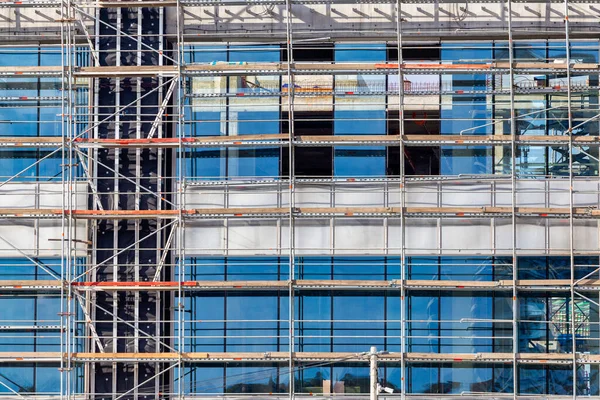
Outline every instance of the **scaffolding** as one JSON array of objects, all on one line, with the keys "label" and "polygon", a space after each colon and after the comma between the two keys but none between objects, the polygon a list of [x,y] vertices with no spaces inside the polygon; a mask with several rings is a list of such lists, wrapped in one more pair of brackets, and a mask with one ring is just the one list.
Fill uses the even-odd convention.
[{"label": "scaffolding", "polygon": [[[0,372],[1,398],[157,399],[162,398],[278,398],[332,397],[344,389],[299,387],[298,374],[311,368],[350,364],[368,369],[371,343],[386,352],[377,356],[381,367],[400,373],[395,393],[379,394],[381,399],[502,398],[600,398],[592,382],[600,357],[584,340],[600,348],[600,264],[581,264],[581,257],[599,255],[600,182],[598,178],[599,135],[580,132],[600,120],[598,101],[600,63],[572,59],[573,41],[598,38],[595,2],[566,0],[523,1],[289,0],[145,0],[135,1],[0,1],[0,49],[15,56],[35,42],[39,59],[57,54],[61,62],[21,65],[17,56],[0,65],[0,90],[22,93],[0,96],[0,105],[14,110],[15,120],[0,122],[0,151],[36,153],[32,161],[0,180],[0,258],[34,266],[32,277],[0,279],[0,298],[51,298],[60,302],[58,314],[49,320],[0,318],[0,337],[18,345],[19,336],[31,333],[38,342],[35,351],[0,351],[0,368],[49,368],[58,371],[59,390],[47,393],[19,386],[8,373]],[[360,149],[364,147],[398,151],[397,172],[375,176],[297,176],[298,148]],[[490,295],[506,300],[512,318],[414,318],[410,298],[431,293],[470,297]],[[274,176],[194,175],[185,170],[193,152],[212,151],[228,157],[247,150],[275,149],[283,173]],[[398,300],[398,315],[360,319],[302,316],[300,302],[315,293],[364,294]],[[386,109],[385,124],[398,129],[380,134],[356,133],[305,134],[297,129],[300,113],[328,112],[336,107],[354,112],[362,107]],[[500,389],[485,385],[461,392],[440,388],[424,393],[411,386],[408,369],[424,365],[449,368],[498,368],[512,383]],[[440,151],[478,149],[499,160],[486,174],[410,174],[412,148]],[[262,296],[266,293],[278,300],[278,319],[202,319],[191,312],[194,297]],[[507,268],[507,273],[481,280],[418,276],[410,257],[451,257],[492,258]],[[507,51],[506,60],[471,59],[454,62],[407,59],[404,54],[434,48],[447,39],[482,40],[490,36]],[[409,132],[406,127],[444,120],[439,112],[457,97],[490,99],[501,115],[482,118],[470,115],[471,127],[445,132]],[[297,61],[294,55],[316,43],[349,43],[359,50],[364,42],[383,43],[397,58],[375,61]],[[249,42],[257,52],[276,47],[287,58],[272,62],[192,62],[190,47],[209,44],[208,54],[222,41],[234,43],[228,51]],[[208,270],[216,257],[242,260],[239,265],[252,269],[256,257],[276,263],[277,278],[207,279],[192,266],[192,258],[201,259]],[[525,393],[522,372],[531,366],[571,371],[563,392]],[[568,258],[566,278],[523,279],[519,273],[519,257],[550,256]],[[304,278],[300,272],[309,257],[343,258],[353,256],[366,260],[354,264],[363,272]],[[269,110],[277,107],[279,132],[242,133],[236,109]],[[516,60],[519,46],[532,39],[555,40],[564,50],[564,59]],[[494,340],[491,351],[445,351],[419,351],[418,341]],[[197,344],[209,338],[215,343],[276,340],[273,351],[196,351]],[[518,158],[531,147],[556,156],[555,168],[530,176]],[[304,342],[336,339],[367,342],[362,351],[303,351]],[[246,369],[228,385],[207,372],[189,379],[191,369],[224,365]],[[539,296],[549,310],[537,319],[522,318],[524,298]],[[519,124],[540,118],[557,126],[553,134],[522,131]],[[355,277],[380,264],[371,257],[382,257],[398,271],[371,278]],[[23,110],[35,112],[35,124],[59,127],[53,134],[42,127],[29,136]],[[227,134],[192,133],[194,124],[225,126]],[[552,98],[532,112],[517,102],[537,96]],[[274,379],[274,392],[251,391],[252,381]],[[482,75],[484,83],[467,89],[452,80]],[[54,176],[43,176],[39,166],[50,160],[59,160]],[[192,115],[200,110],[227,115],[203,122]],[[542,326],[556,338],[525,337]],[[368,398],[368,391],[346,391],[344,398]],[[250,393],[235,390],[238,378]],[[38,88],[34,96],[27,89],[34,80]]]}]

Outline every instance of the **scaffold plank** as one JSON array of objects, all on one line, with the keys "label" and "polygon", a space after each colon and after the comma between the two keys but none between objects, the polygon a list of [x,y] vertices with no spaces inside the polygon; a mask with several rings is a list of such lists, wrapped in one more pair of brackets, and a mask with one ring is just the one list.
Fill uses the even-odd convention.
[{"label": "scaffold plank", "polygon": [[[254,134],[252,135],[189,137],[183,138],[150,138],[128,139],[103,139],[77,138],[71,142],[81,148],[144,148],[153,147],[164,148],[191,147],[279,146],[289,146],[289,134]],[[509,135],[404,135],[402,140],[406,146],[428,146],[509,145],[513,138]],[[315,136],[305,135],[294,137],[293,142],[294,146],[312,146],[357,145],[374,144],[386,146],[397,146],[401,143],[399,135],[356,135]],[[56,147],[63,144],[67,145],[69,141],[60,137],[0,137],[0,146]],[[516,136],[514,140],[519,145],[533,145],[548,146],[560,144],[568,145],[571,139],[568,135],[560,136]],[[600,136],[576,136],[572,138],[574,144],[600,145]]]},{"label": "scaffold plank", "polygon": [[110,66],[88,67],[79,67],[74,73],[75,76],[82,77],[138,77],[162,75],[164,76],[168,75],[172,76],[177,75],[179,71],[177,66],[168,66],[164,65],[160,66],[150,65],[139,65],[137,66]]},{"label": "scaffold plank", "polygon": [[[184,74],[234,74],[243,75],[266,74],[282,74],[287,73],[287,62],[278,63],[223,63],[189,64],[181,67]],[[162,75],[174,76],[179,74],[179,67],[171,65],[144,65],[140,66],[96,66],[78,67],[73,70],[72,75],[80,77],[136,77]],[[362,71],[366,73],[398,74],[399,64],[391,63],[307,63],[291,63],[292,72],[297,74],[350,73]],[[399,68],[407,73],[467,73],[471,72],[496,73],[507,73],[511,64],[500,62],[498,63],[464,64],[441,64],[437,63],[403,64]],[[59,75],[67,71],[59,66],[1,66],[0,75]],[[533,71],[559,71],[567,69],[567,65],[563,63],[536,62],[522,63],[516,62],[513,69],[520,72]],[[589,63],[580,63],[571,65],[571,70],[578,72],[600,73],[599,64]]]},{"label": "scaffold plank", "polygon": [[5,291],[28,291],[35,290],[40,291],[45,289],[50,291],[59,290],[63,287],[63,281],[55,280],[0,280],[0,290]]}]

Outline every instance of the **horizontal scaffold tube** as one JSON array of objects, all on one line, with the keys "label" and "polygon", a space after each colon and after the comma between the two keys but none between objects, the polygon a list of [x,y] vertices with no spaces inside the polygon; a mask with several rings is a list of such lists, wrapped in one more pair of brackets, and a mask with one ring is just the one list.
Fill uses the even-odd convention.
[{"label": "horizontal scaffold tube", "polygon": [[[114,282],[110,281],[96,282],[73,282],[70,286],[79,291],[175,291],[181,289],[188,292],[194,291],[247,290],[287,290],[290,286],[295,289],[302,290],[336,289],[397,290],[403,286],[409,290],[484,290],[512,290],[513,286],[523,290],[569,290],[571,286],[571,281],[567,279],[547,279],[545,280],[519,280],[515,282],[511,280],[485,281],[427,280],[355,280],[308,280],[278,281],[200,281]],[[26,291],[55,292],[68,285],[68,282],[55,280],[0,280],[0,290],[8,292]],[[580,290],[598,290],[600,286],[600,279],[582,279],[573,284]]]},{"label": "horizontal scaffold tube", "polygon": [[[207,208],[175,210],[90,210],[80,209],[72,210],[50,209],[8,208],[0,209],[0,219],[21,218],[60,218],[64,216],[70,216],[81,219],[176,219],[181,215],[186,218],[218,219],[223,218],[274,218],[289,217],[291,208],[285,207],[251,207],[249,208]],[[413,218],[458,217],[480,217],[509,218],[514,214],[520,217],[569,218],[571,209],[562,207],[514,207],[482,207],[404,207],[404,217]],[[291,214],[296,218],[349,217],[372,217],[401,218],[401,207],[359,207],[307,207],[293,208]],[[593,207],[573,207],[572,213],[575,218],[588,219],[595,219],[600,217],[600,209]]]},{"label": "horizontal scaffold tube", "polygon": [[[75,362],[108,362],[112,361],[125,362],[152,361],[173,362],[225,362],[229,361],[244,362],[287,362],[290,358],[290,352],[218,352],[210,353],[204,352],[172,353],[69,353],[70,358]],[[512,363],[515,359],[518,363],[547,364],[572,364],[574,355],[566,353],[462,353],[404,353],[404,359],[408,362],[453,362]],[[358,353],[320,352],[294,352],[291,357],[297,362],[328,361],[362,361],[368,363],[368,357]],[[0,357],[0,362],[56,362],[69,355],[59,352],[1,352]],[[586,354],[577,353],[576,362],[584,364],[600,364],[600,355]],[[379,362],[397,362],[402,358],[402,353],[379,354]]]}]

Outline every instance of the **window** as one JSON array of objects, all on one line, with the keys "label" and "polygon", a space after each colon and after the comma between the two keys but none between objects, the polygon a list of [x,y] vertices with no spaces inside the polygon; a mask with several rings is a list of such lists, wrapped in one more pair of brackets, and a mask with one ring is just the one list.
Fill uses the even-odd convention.
[{"label": "window", "polygon": [[[440,157],[439,147],[435,146],[404,146],[404,171],[405,175],[439,175]],[[404,116],[404,135],[439,135],[440,128],[439,111],[405,111]],[[387,150],[387,176],[400,176],[400,146],[390,146]],[[398,111],[388,111],[388,135],[400,135],[398,115]]]},{"label": "window", "polygon": [[[313,42],[309,44],[303,44],[295,43],[293,50],[293,62],[334,62],[334,47],[333,43],[323,43]],[[287,46],[282,46],[282,60],[288,60],[287,51]]]},{"label": "window", "polygon": [[[297,177],[331,177],[333,168],[333,150],[332,146],[318,146],[314,147],[294,146],[294,172]],[[333,136],[333,114],[330,112],[318,112],[294,112],[294,136]],[[289,153],[288,148],[282,148],[281,164],[282,176],[289,176]],[[289,118],[287,112],[282,114],[282,133],[289,133]]]}]

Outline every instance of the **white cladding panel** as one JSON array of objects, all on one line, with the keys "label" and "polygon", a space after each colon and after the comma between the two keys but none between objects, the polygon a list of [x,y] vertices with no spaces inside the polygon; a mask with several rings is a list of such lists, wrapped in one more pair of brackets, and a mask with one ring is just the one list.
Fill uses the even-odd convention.
[{"label": "white cladding panel", "polygon": [[[513,229],[509,218],[408,218],[406,222],[405,248],[407,254],[511,254],[513,243]],[[402,246],[401,228],[399,218],[345,218],[295,219],[295,249],[298,254],[399,254]],[[288,254],[289,244],[288,220],[284,216],[278,225],[277,220],[238,220],[232,217],[226,225],[224,220],[187,222],[185,241],[187,254]],[[408,207],[465,206],[512,206],[511,182],[476,181],[471,184],[449,180],[438,182],[408,182],[405,200]],[[400,206],[399,182],[378,183],[338,182],[334,184],[299,184],[295,190],[295,207],[363,206],[368,207]],[[186,208],[235,207],[288,207],[289,190],[284,183],[265,184],[255,188],[242,184],[229,185],[226,195],[223,187],[191,187],[186,196]],[[568,219],[517,218],[516,239],[517,252],[522,254],[567,252],[570,248]],[[569,207],[569,183],[567,179],[558,178],[547,180],[521,180],[517,182],[517,207]],[[597,248],[599,239],[598,224],[596,220],[574,220],[574,249],[582,251],[592,251]],[[594,181],[576,180],[574,184],[576,205],[598,207],[598,183]]]},{"label": "white cladding panel", "polygon": [[[62,236],[62,228],[60,219],[47,220],[43,219],[6,219],[0,223],[0,257],[23,257],[23,253],[30,257],[49,258],[60,257],[62,244],[60,240]],[[0,187],[0,208],[62,209],[63,204],[62,193],[62,184],[58,182],[47,182],[27,183],[11,182]],[[74,189],[75,194],[72,199],[74,209],[87,209],[87,183],[78,183]],[[83,220],[75,220],[75,235],[74,239],[87,240],[87,223]],[[84,243],[75,243],[75,256],[86,256]]]}]

